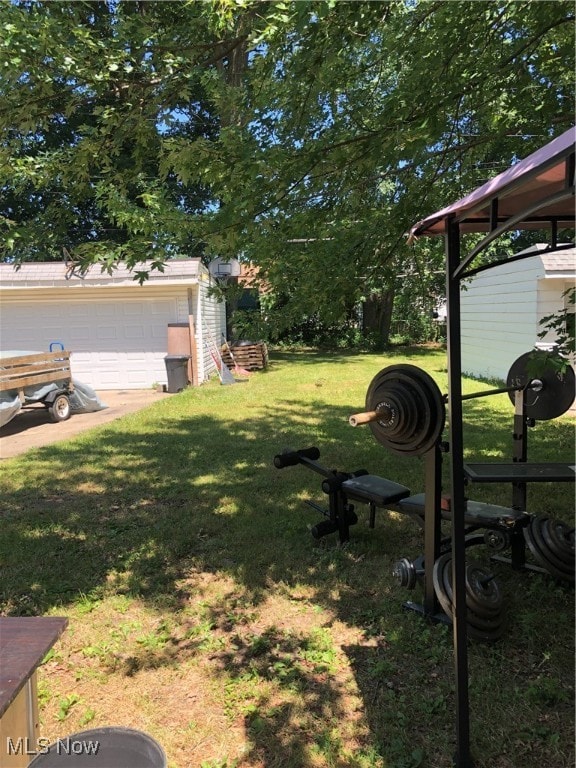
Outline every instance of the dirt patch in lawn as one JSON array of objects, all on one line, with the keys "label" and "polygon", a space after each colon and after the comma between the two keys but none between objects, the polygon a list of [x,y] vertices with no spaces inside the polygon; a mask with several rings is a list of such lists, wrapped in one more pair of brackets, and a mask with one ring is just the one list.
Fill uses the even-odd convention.
[{"label": "dirt patch in lawn", "polygon": [[134,727],[150,734],[164,747],[170,768],[227,767],[258,768],[295,768],[328,765],[326,752],[334,751],[351,756],[366,747],[371,736],[359,691],[344,650],[351,645],[374,643],[298,592],[271,595],[258,605],[229,578],[199,572],[180,585],[181,609],[170,622],[160,619],[138,600],[117,598],[114,606],[87,605],[87,615],[74,618],[40,673],[40,692],[46,703],[42,715],[42,735],[52,741],[70,734],[71,729],[112,725]]}]

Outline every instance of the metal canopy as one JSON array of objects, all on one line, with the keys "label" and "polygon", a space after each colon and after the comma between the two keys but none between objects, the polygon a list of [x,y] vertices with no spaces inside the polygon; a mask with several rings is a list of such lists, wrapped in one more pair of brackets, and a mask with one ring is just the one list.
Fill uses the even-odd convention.
[{"label": "metal canopy", "polygon": [[[473,768],[474,763],[470,746],[466,587],[466,571],[465,482],[463,437],[461,336],[460,321],[460,295],[462,279],[473,272],[469,268],[478,253],[506,231],[549,228],[551,232],[551,249],[558,248],[557,236],[559,227],[574,226],[574,192],[576,128],[574,127],[457,202],[420,221],[411,228],[409,242],[421,236],[445,235],[447,318],[449,456],[450,472],[452,556],[453,630],[456,713],[456,750],[453,764],[455,768]],[[487,232],[483,239],[467,254],[463,253],[462,235],[468,232]],[[439,550],[439,542],[434,541],[433,550]],[[433,519],[424,524],[433,526]],[[526,252],[524,258],[532,254]]]},{"label": "metal canopy", "polygon": [[461,232],[480,232],[492,230],[503,225],[508,229],[538,229],[554,223],[561,227],[574,225],[574,156],[576,137],[576,128],[572,127],[554,140],[456,202],[416,223],[410,231],[410,240],[427,235],[446,234],[448,218],[459,223]]}]

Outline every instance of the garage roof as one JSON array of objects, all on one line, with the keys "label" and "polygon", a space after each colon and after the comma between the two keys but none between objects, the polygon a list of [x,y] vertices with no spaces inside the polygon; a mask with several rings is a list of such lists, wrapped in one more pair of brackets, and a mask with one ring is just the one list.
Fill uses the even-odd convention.
[{"label": "garage roof", "polygon": [[550,245],[546,243],[538,243],[532,245],[525,249],[514,254],[510,260],[515,260],[522,256],[539,258],[545,273],[544,278],[574,278],[576,275],[576,245],[569,243],[563,243],[558,246],[562,250],[550,250]]},{"label": "garage roof", "polygon": [[[42,287],[86,286],[95,287],[108,285],[115,286],[128,286],[138,285],[134,272],[121,264],[110,274],[106,272],[98,265],[91,266],[83,276],[75,270],[73,264],[61,262],[25,262],[16,267],[12,264],[0,264],[0,287],[5,288],[12,288],[16,289]],[[201,272],[208,273],[199,258],[169,260],[165,265],[163,272],[152,270],[146,284],[196,283]],[[137,271],[151,270],[152,260],[137,265]]]}]

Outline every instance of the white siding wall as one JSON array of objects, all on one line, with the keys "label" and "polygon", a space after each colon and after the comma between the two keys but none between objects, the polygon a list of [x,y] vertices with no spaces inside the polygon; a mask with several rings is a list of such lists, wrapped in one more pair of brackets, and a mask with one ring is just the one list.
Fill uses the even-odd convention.
[{"label": "white siding wall", "polygon": [[199,293],[198,310],[196,320],[198,352],[201,362],[199,370],[200,381],[208,380],[216,371],[216,367],[210,352],[210,347],[216,347],[219,352],[222,342],[222,335],[225,331],[225,302],[218,302],[215,297],[209,294],[209,290],[213,283],[213,278],[205,273],[199,285]]},{"label": "white siding wall", "polygon": [[[573,286],[573,282],[563,278],[549,278],[544,280],[539,280],[538,293],[538,306],[537,311],[538,317],[538,321],[543,318],[559,311],[566,307],[566,298],[563,294]],[[543,338],[542,341],[554,341],[554,334],[552,333]],[[539,331],[542,330],[539,326]]]},{"label": "white siding wall", "polygon": [[[532,349],[538,340],[540,309],[539,302],[539,285],[543,283],[544,271],[540,256],[534,256],[512,263],[500,265],[475,276],[461,293],[462,371],[476,376],[505,379],[512,363],[522,354]],[[546,306],[553,306],[552,295],[546,297]],[[560,308],[557,302],[554,309]]]}]

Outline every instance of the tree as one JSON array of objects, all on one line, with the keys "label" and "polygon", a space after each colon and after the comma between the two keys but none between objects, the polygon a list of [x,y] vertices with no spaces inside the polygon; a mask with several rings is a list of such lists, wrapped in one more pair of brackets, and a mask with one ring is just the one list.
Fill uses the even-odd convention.
[{"label": "tree", "polygon": [[201,251],[202,242],[193,225],[194,217],[216,204],[209,183],[200,175],[191,180],[161,167],[167,142],[179,142],[193,148],[195,143],[214,142],[218,135],[220,116],[204,78],[238,42],[217,36],[201,3],[111,2],[54,3],[22,2],[1,5],[0,12],[4,34],[1,44],[0,91],[2,95],[0,157],[0,210],[4,239],[2,255],[9,259],[60,258],[65,247],[87,264],[98,260],[111,267],[121,259],[133,265],[145,258],[155,258],[158,264],[180,248],[188,253]]},{"label": "tree", "polygon": [[378,325],[394,295],[407,290],[416,295],[438,289],[438,273],[443,261],[441,242],[410,250],[403,235],[419,217],[458,198],[569,126],[573,116],[573,14],[566,3],[355,3],[283,4],[283,15],[270,22],[263,45],[249,70],[249,124],[234,140],[233,173],[225,182],[227,203],[215,214],[215,231],[220,237],[220,250],[242,250],[258,263],[273,286],[290,287],[290,301],[281,305],[277,322],[288,325],[314,308],[329,322],[346,315],[351,305],[361,300]]},{"label": "tree", "polygon": [[386,2],[221,0],[211,3],[14,3],[0,7],[0,16],[8,33],[0,48],[5,63],[0,78],[5,107],[0,114],[3,191],[22,204],[5,211],[6,258],[30,256],[49,246],[56,254],[67,235],[84,262],[127,260],[130,266],[151,255],[159,264],[174,252],[196,248],[210,255],[250,257],[270,289],[268,321],[279,331],[313,314],[330,324],[346,317],[359,302],[377,319],[381,341],[386,341],[389,312],[378,312],[403,291],[424,294],[441,291],[442,244],[407,247],[404,234],[417,219],[460,196],[564,130],[573,121],[573,4],[565,2],[427,2],[404,0]]}]

